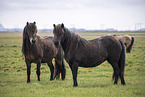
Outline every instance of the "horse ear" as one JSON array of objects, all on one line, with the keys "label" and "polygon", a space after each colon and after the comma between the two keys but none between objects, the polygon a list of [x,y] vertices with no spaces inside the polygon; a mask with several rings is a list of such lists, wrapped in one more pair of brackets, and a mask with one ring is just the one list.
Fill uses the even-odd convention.
[{"label": "horse ear", "polygon": [[27,25],[29,25],[29,22],[27,22]]},{"label": "horse ear", "polygon": [[35,20],[34,23],[35,24],[36,24]]},{"label": "horse ear", "polygon": [[54,25],[53,23],[54,29],[56,27],[55,23]]},{"label": "horse ear", "polygon": [[64,28],[64,24],[62,23],[61,27]]}]

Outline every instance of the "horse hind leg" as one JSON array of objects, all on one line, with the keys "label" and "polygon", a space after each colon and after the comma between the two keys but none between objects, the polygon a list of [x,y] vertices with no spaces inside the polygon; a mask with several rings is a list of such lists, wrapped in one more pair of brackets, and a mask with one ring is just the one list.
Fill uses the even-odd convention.
[{"label": "horse hind leg", "polygon": [[120,76],[122,86],[123,85],[127,85],[125,83],[123,71],[122,73],[121,71]]},{"label": "horse hind leg", "polygon": [[54,67],[52,63],[53,62],[47,63],[48,67],[49,66],[51,74],[50,75],[50,80],[54,80]]},{"label": "horse hind leg", "polygon": [[125,61],[125,49],[123,44],[120,40],[120,43],[122,47],[122,49],[121,54],[119,59],[118,64],[120,70],[120,74],[119,75],[121,80],[121,84],[124,85],[125,85],[124,75]]},{"label": "horse hind leg", "polygon": [[110,60],[107,60],[111,65],[113,68],[114,72],[112,77],[114,81],[114,84],[117,84],[118,83],[118,79],[120,72],[118,65],[118,62]]},{"label": "horse hind leg", "polygon": [[[118,79],[118,75],[120,77],[121,81],[121,84],[124,85],[125,85],[124,74],[124,66],[121,66],[124,64],[122,62],[118,62],[118,66],[119,67],[115,66],[117,67],[114,67],[114,65],[112,66],[114,71],[113,74],[112,79],[115,80],[114,83],[115,85]],[[115,68],[116,68],[119,68],[119,70],[116,69],[118,72],[116,75],[115,69]],[[119,75],[117,74],[119,73]],[[111,63],[111,65],[112,65],[112,64]],[[117,77],[117,78],[116,79],[116,77]]]},{"label": "horse hind leg", "polygon": [[120,59],[118,63],[120,71],[120,74],[119,75],[121,80],[121,84],[124,85],[125,85],[124,74],[125,62],[125,60],[124,59]]}]

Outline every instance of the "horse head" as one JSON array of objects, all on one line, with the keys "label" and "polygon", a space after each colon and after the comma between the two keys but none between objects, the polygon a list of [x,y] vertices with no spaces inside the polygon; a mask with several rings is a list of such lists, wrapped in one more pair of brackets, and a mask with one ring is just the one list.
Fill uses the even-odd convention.
[{"label": "horse head", "polygon": [[36,37],[37,31],[36,22],[31,23],[27,22],[27,24],[26,24],[24,32],[26,32],[24,34],[28,35],[25,37],[29,38],[29,40],[31,44],[35,44],[36,43],[36,39],[37,35]]},{"label": "horse head", "polygon": [[58,25],[53,24],[54,27],[53,31],[54,37],[54,43],[57,47],[63,39],[63,36],[65,32],[65,28],[63,22],[62,24],[58,24]]},{"label": "horse head", "polygon": [[126,52],[129,53],[131,52],[132,47],[134,43],[134,37],[131,37],[130,41],[128,45],[126,43]]}]

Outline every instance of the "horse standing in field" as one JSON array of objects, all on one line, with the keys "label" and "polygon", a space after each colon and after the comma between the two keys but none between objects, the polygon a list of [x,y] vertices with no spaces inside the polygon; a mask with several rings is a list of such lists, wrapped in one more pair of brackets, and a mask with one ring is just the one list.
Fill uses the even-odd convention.
[{"label": "horse standing in field", "polygon": [[27,83],[31,82],[30,81],[31,65],[31,63],[35,63],[37,64],[37,68],[36,72],[38,79],[39,82],[40,80],[40,71],[41,63],[47,63],[50,68],[51,73],[50,78],[50,80],[52,80],[57,76],[55,75],[54,74],[54,67],[52,63],[52,59],[55,58],[55,60],[56,64],[55,64],[59,69],[61,73],[62,77],[62,80],[66,79],[65,78],[65,67],[63,55],[63,51],[61,46],[57,46],[57,48],[54,44],[54,41],[52,37],[47,37],[42,39],[38,36],[36,35],[37,33],[37,29],[35,21],[34,23],[28,23],[28,21],[24,29],[23,33],[23,37],[22,52],[25,57],[25,61],[27,66]]},{"label": "horse standing in field", "polygon": [[114,35],[110,35],[117,39],[121,40],[124,44],[126,48],[126,52],[129,53],[131,52],[134,42],[134,37],[127,35],[122,36]]},{"label": "horse standing in field", "polygon": [[113,74],[114,84],[117,84],[118,80],[118,77],[120,77],[122,86],[123,85],[125,85],[124,75],[125,61],[125,53],[124,46],[122,42],[110,36],[107,36],[92,40],[86,40],[83,38],[71,32],[65,27],[64,26],[63,22],[62,24],[56,25],[55,24],[53,25],[54,27],[53,31],[55,40],[54,39],[55,44],[61,44],[62,47],[64,51],[65,56],[64,56],[71,69],[73,77],[73,85],[74,87],[78,86],[77,80],[77,76],[78,66],[83,67],[95,67],[99,65],[105,61],[106,60],[110,63],[113,68],[114,72]]}]

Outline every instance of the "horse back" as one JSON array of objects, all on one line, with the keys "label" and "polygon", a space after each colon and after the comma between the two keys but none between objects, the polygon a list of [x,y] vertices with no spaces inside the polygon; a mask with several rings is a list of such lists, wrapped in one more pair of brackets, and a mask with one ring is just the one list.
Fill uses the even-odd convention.
[{"label": "horse back", "polygon": [[100,37],[103,38],[99,41],[102,41],[102,46],[103,44],[106,49],[107,49],[108,55],[108,57],[111,57],[115,59],[116,58],[117,59],[119,57],[122,50],[122,47],[118,39],[113,38],[115,37],[108,36],[104,36],[106,37]]},{"label": "horse back", "polygon": [[94,67],[101,64],[102,63],[107,59],[108,54],[107,47],[103,42],[103,40],[102,42],[103,38],[99,38],[91,40],[85,42],[85,44],[81,46],[80,45],[78,50],[75,58],[81,61],[79,61],[79,66],[82,67]]}]

